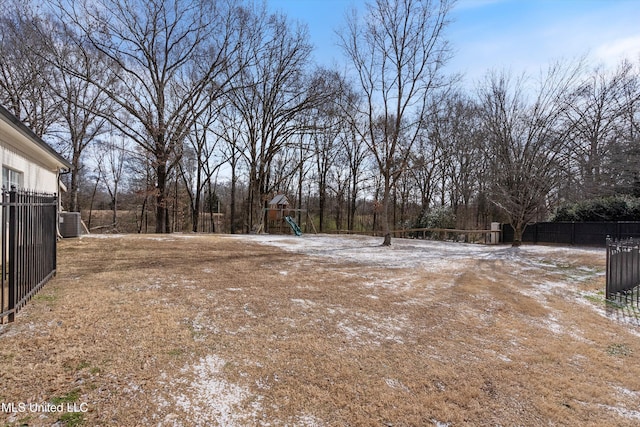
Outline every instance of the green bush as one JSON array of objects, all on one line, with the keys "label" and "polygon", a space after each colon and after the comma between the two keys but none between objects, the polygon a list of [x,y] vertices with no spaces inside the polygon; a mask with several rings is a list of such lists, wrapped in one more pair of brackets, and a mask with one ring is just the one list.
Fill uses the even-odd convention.
[{"label": "green bush", "polygon": [[455,228],[456,224],[456,217],[451,208],[449,207],[437,207],[421,214],[417,219],[414,228]]},{"label": "green bush", "polygon": [[586,200],[567,205],[558,209],[550,221],[554,222],[566,222],[617,221],[640,221],[640,198],[629,196],[612,196],[610,197]]}]

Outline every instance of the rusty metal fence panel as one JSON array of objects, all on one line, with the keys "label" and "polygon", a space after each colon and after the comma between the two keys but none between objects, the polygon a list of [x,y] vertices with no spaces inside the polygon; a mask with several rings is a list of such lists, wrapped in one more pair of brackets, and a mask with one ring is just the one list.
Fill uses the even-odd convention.
[{"label": "rusty metal fence panel", "polygon": [[640,239],[631,239],[619,240],[607,239],[606,264],[606,299],[610,300],[632,304],[636,306],[640,306],[640,295],[638,285],[640,285]]},{"label": "rusty metal fence panel", "polygon": [[0,296],[0,322],[13,322],[16,314],[56,272],[57,208],[57,197],[54,195],[25,191],[2,189],[1,233],[2,248],[1,275],[2,292]]}]

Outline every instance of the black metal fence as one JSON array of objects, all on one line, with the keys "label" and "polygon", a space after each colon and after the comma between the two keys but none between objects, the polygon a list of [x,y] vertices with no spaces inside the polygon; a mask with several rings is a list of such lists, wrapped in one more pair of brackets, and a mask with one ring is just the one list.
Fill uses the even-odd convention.
[{"label": "black metal fence", "polygon": [[615,240],[611,239],[607,239],[607,259],[606,298],[609,300],[627,303],[640,307],[640,294],[638,286],[640,283],[640,240],[636,239]]},{"label": "black metal fence", "polygon": [[619,240],[607,239],[606,274],[606,299],[610,300],[633,304],[640,307],[640,294],[638,286],[640,283],[640,240],[636,239],[631,239]]},{"label": "black metal fence", "polygon": [[[555,244],[576,245],[605,246],[608,236],[613,239],[634,238],[640,238],[640,222],[542,222],[528,225],[523,234],[522,241],[525,243],[548,243]],[[508,224],[502,224],[502,242],[509,243],[513,241],[513,228]]]},{"label": "black metal fence", "polygon": [[14,322],[15,315],[56,272],[57,204],[57,196],[25,191],[8,190],[2,189],[1,231],[2,249],[1,277],[2,291],[0,298],[0,322]]}]

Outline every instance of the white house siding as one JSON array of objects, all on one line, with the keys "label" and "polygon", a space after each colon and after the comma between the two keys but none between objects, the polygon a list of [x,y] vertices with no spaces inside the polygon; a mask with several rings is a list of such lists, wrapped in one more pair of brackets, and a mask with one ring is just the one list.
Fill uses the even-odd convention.
[{"label": "white house siding", "polygon": [[22,188],[24,189],[47,193],[58,193],[58,179],[56,170],[49,170],[42,165],[29,160],[25,156],[13,149],[0,144],[0,159],[3,167],[7,167],[14,170],[22,173]]},{"label": "white house siding", "polygon": [[63,169],[71,167],[69,163],[59,155],[8,112],[5,108],[0,108],[0,160],[1,166],[22,173],[21,188],[42,193],[60,193],[59,185],[58,172]]}]

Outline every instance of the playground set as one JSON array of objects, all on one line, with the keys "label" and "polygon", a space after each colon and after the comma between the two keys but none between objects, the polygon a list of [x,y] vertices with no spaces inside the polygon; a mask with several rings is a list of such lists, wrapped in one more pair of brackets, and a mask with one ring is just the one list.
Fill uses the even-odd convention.
[{"label": "playground set", "polygon": [[302,231],[295,219],[295,214],[302,213],[306,214],[306,219],[313,229],[314,233],[317,233],[313,222],[305,209],[297,209],[289,208],[289,202],[286,196],[282,194],[278,194],[268,203],[269,207],[263,209],[263,214],[266,214],[267,221],[265,222],[264,232],[274,234],[289,234],[293,232],[296,236],[302,236]]}]

